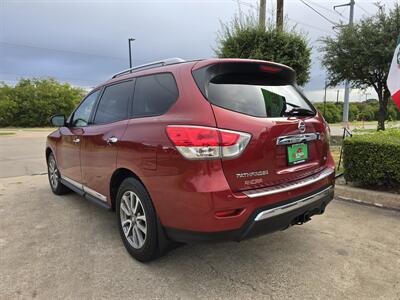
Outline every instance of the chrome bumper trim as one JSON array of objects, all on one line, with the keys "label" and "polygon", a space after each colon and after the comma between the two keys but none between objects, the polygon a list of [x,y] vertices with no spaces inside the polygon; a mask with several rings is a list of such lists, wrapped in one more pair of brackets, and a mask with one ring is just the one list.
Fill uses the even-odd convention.
[{"label": "chrome bumper trim", "polygon": [[328,195],[333,191],[334,187],[335,186],[331,186],[313,195],[307,197],[287,204],[277,207],[266,210],[261,212],[255,217],[255,221],[259,221],[263,220],[292,211],[313,203]]},{"label": "chrome bumper trim", "polygon": [[316,132],[317,133],[307,133],[295,135],[283,136],[278,137],[276,145],[286,145],[298,143],[302,143],[312,141],[321,139],[320,138],[320,133]]},{"label": "chrome bumper trim", "polygon": [[335,172],[334,169],[327,168],[317,174],[310,176],[306,178],[285,184],[276,185],[276,186],[257,189],[242,192],[250,198],[253,198],[270,195],[274,194],[288,191],[302,187],[306,186],[319,181],[329,176]]}]

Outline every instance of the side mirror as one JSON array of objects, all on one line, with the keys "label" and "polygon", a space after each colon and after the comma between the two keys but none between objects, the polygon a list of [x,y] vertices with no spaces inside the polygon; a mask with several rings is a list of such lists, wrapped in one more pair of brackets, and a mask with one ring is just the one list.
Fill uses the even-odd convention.
[{"label": "side mirror", "polygon": [[50,118],[50,124],[53,126],[57,127],[61,127],[66,126],[66,119],[64,115],[55,115]]}]

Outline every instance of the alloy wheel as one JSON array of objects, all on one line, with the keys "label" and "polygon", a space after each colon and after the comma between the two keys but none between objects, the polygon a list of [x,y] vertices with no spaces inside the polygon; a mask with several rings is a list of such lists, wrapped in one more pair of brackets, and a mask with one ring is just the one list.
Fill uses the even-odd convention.
[{"label": "alloy wheel", "polygon": [[59,175],[55,159],[53,155],[50,155],[48,163],[48,171],[49,175],[50,183],[53,189],[56,190],[59,182]]},{"label": "alloy wheel", "polygon": [[140,199],[134,192],[130,191],[126,191],[123,195],[120,202],[120,217],[122,229],[124,233],[125,237],[131,246],[136,249],[140,249],[144,244],[146,240],[147,231],[147,227],[146,216],[142,203]]}]

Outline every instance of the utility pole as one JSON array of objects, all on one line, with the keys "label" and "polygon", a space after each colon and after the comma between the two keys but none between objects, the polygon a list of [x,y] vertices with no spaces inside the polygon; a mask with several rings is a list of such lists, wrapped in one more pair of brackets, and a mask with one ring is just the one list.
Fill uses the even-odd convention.
[{"label": "utility pole", "polygon": [[337,90],[337,97],[336,104],[340,103],[339,102],[339,94],[340,90]]},{"label": "utility pole", "polygon": [[[349,111],[349,103],[350,87],[349,82],[347,79],[345,82],[344,107],[343,105],[343,127],[347,129],[348,129],[349,125],[348,123]],[[355,0],[350,0],[350,3],[336,6],[334,6],[334,10],[337,7],[350,6],[349,22],[348,26],[351,27],[353,26],[354,16],[354,12]]]},{"label": "utility pole", "polygon": [[277,0],[277,7],[276,22],[276,26],[277,30],[281,31],[283,30],[283,26],[284,10],[284,0]]},{"label": "utility pole", "polygon": [[365,92],[365,102],[369,101],[368,100],[368,95],[371,95],[371,93],[369,93]]},{"label": "utility pole", "polygon": [[328,85],[327,80],[325,80],[325,84],[324,99],[323,114],[325,117],[326,107],[326,103],[327,93],[327,89]]},{"label": "utility pole", "polygon": [[130,38],[128,39],[129,49],[129,67],[132,68],[132,58],[131,51],[132,53],[131,48],[131,42],[135,41],[135,39],[134,38]]},{"label": "utility pole", "polygon": [[266,0],[260,0],[259,15],[259,27],[265,29],[266,19]]}]

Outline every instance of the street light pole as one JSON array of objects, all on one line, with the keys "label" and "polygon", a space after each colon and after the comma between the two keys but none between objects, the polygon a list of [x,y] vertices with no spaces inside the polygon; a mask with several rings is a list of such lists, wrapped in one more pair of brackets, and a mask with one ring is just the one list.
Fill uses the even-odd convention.
[{"label": "street light pole", "polygon": [[128,39],[129,49],[129,68],[132,68],[132,58],[131,51],[132,53],[131,48],[131,42],[135,41],[135,39],[134,38],[130,38]]},{"label": "street light pole", "polygon": [[259,27],[265,30],[266,16],[266,0],[260,0],[259,13]]},{"label": "street light pole", "polygon": [[323,113],[324,118],[326,114],[325,115],[326,111],[326,102],[327,94],[327,90],[328,84],[326,79],[325,81],[324,94],[324,98]]},{"label": "street light pole", "polygon": [[284,8],[284,0],[277,0],[277,4],[276,21],[276,26],[277,30],[282,31],[283,31]]},{"label": "street light pole", "polygon": [[[349,119],[348,121],[349,113],[349,105],[350,85],[349,80],[346,80],[345,83],[344,103],[343,108],[343,127],[347,129],[349,128]],[[350,3],[341,5],[334,6],[334,9],[338,8],[336,7],[350,6],[349,22],[348,26],[351,27],[353,26],[355,0],[350,0]]]}]

